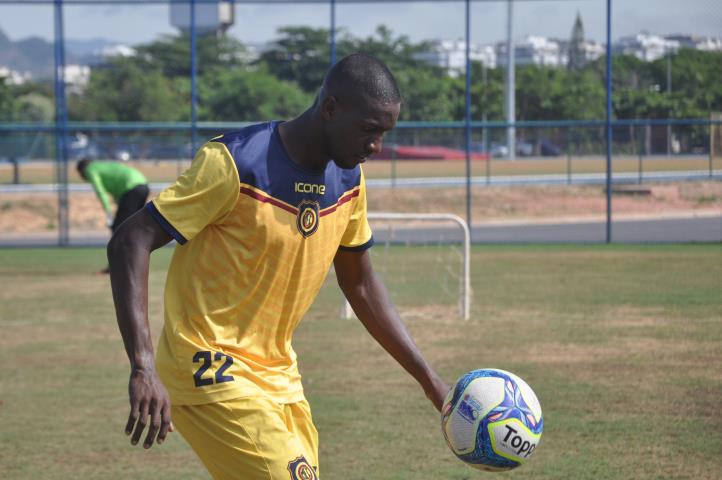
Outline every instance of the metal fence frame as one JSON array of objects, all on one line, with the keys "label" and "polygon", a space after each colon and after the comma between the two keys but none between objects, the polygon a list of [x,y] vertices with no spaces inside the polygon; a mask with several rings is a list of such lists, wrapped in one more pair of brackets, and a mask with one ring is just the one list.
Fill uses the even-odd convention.
[{"label": "metal fence frame", "polygon": [[[64,5],[127,4],[190,4],[191,78],[191,120],[187,123],[114,125],[113,129],[167,130],[186,131],[190,134],[192,145],[197,146],[198,131],[202,126],[197,119],[198,95],[197,88],[196,5],[206,3],[216,3],[217,0],[0,0],[0,4],[37,4],[54,5],[55,70],[54,83],[56,115],[54,124],[0,125],[0,131],[53,131],[55,134],[59,213],[58,223],[59,227],[58,245],[65,246],[69,244],[68,195],[68,155],[67,134],[80,127],[99,129],[111,129],[108,125],[72,123],[68,121],[64,75],[65,64]],[[465,40],[466,44],[465,107],[464,120],[459,122],[400,122],[398,128],[463,128],[465,137],[466,169],[466,222],[471,225],[471,161],[472,129],[477,128],[491,129],[504,128],[511,130],[524,127],[574,127],[592,126],[603,127],[606,132],[606,243],[612,243],[612,148],[614,127],[630,125],[712,125],[712,119],[666,120],[613,120],[612,115],[612,16],[613,0],[596,0],[606,3],[606,114],[605,120],[542,122],[517,122],[513,118],[508,122],[480,122],[471,120],[471,64],[470,55],[471,33],[470,25],[472,1],[479,2],[500,0],[435,0],[445,2],[456,3],[465,2]],[[336,5],[344,3],[381,3],[381,0],[230,0],[234,4],[248,3],[283,4],[297,3],[312,4],[325,4],[329,6],[330,53],[329,64],[336,62]],[[423,2],[432,0],[393,0],[397,2]],[[506,0],[511,14],[513,0]],[[710,177],[712,174],[712,166],[710,157]]]}]

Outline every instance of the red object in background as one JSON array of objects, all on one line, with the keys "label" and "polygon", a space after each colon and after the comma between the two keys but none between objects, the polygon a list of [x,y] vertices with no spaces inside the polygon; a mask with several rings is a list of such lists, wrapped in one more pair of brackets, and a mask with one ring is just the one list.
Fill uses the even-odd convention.
[{"label": "red object in background", "polygon": [[[414,146],[392,145],[383,147],[381,152],[370,157],[371,160],[378,159],[388,160],[394,158],[398,160],[460,160],[466,158],[466,152],[463,150],[439,146]],[[471,160],[488,160],[490,157],[488,153],[471,152]]]}]

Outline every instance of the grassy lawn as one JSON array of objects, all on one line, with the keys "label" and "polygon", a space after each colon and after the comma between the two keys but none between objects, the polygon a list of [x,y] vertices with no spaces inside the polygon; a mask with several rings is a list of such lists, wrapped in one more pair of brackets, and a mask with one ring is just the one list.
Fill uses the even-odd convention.
[{"label": "grassy lawn", "polygon": [[[443,281],[426,259],[436,256],[419,247],[391,247],[382,261],[399,265],[402,273],[383,270],[408,327],[427,358],[450,383],[467,370],[492,366],[516,372],[535,389],[544,410],[545,428],[540,445],[528,464],[503,476],[512,479],[680,479],[713,480],[722,478],[722,303],[722,245],[600,246],[477,246],[472,251],[473,320],[462,323],[446,295],[435,296]],[[105,264],[103,249],[0,249],[0,470],[2,479],[203,479],[209,477],[178,433],[161,446],[147,451],[130,446],[122,431],[127,417],[127,362],[114,317],[108,278],[92,273]],[[307,393],[321,437],[321,475],[327,479],[473,479],[488,476],[464,466],[448,451],[439,428],[439,417],[413,381],[380,349],[357,321],[338,319],[341,299],[332,275],[294,337]],[[153,255],[150,289],[150,316],[156,339],[162,321],[162,290],[171,249],[163,249]]]}]

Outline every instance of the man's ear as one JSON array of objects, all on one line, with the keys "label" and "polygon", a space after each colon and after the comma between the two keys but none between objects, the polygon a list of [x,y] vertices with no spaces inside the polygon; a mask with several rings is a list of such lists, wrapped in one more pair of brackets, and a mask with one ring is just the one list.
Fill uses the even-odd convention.
[{"label": "man's ear", "polygon": [[323,98],[321,102],[321,111],[322,115],[325,120],[329,120],[338,114],[339,106],[338,102],[335,96],[330,95]]}]

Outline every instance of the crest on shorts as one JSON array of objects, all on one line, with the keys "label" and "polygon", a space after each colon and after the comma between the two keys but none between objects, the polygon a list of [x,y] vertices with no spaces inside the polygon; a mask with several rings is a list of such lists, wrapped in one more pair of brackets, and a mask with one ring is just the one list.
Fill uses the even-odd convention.
[{"label": "crest on shorts", "polygon": [[288,468],[290,475],[291,480],[319,480],[313,467],[311,467],[303,455],[288,463]]},{"label": "crest on shorts", "polygon": [[297,226],[298,230],[304,237],[308,237],[314,233],[315,233],[318,227],[319,219],[319,202],[308,200],[304,200],[298,205]]}]

